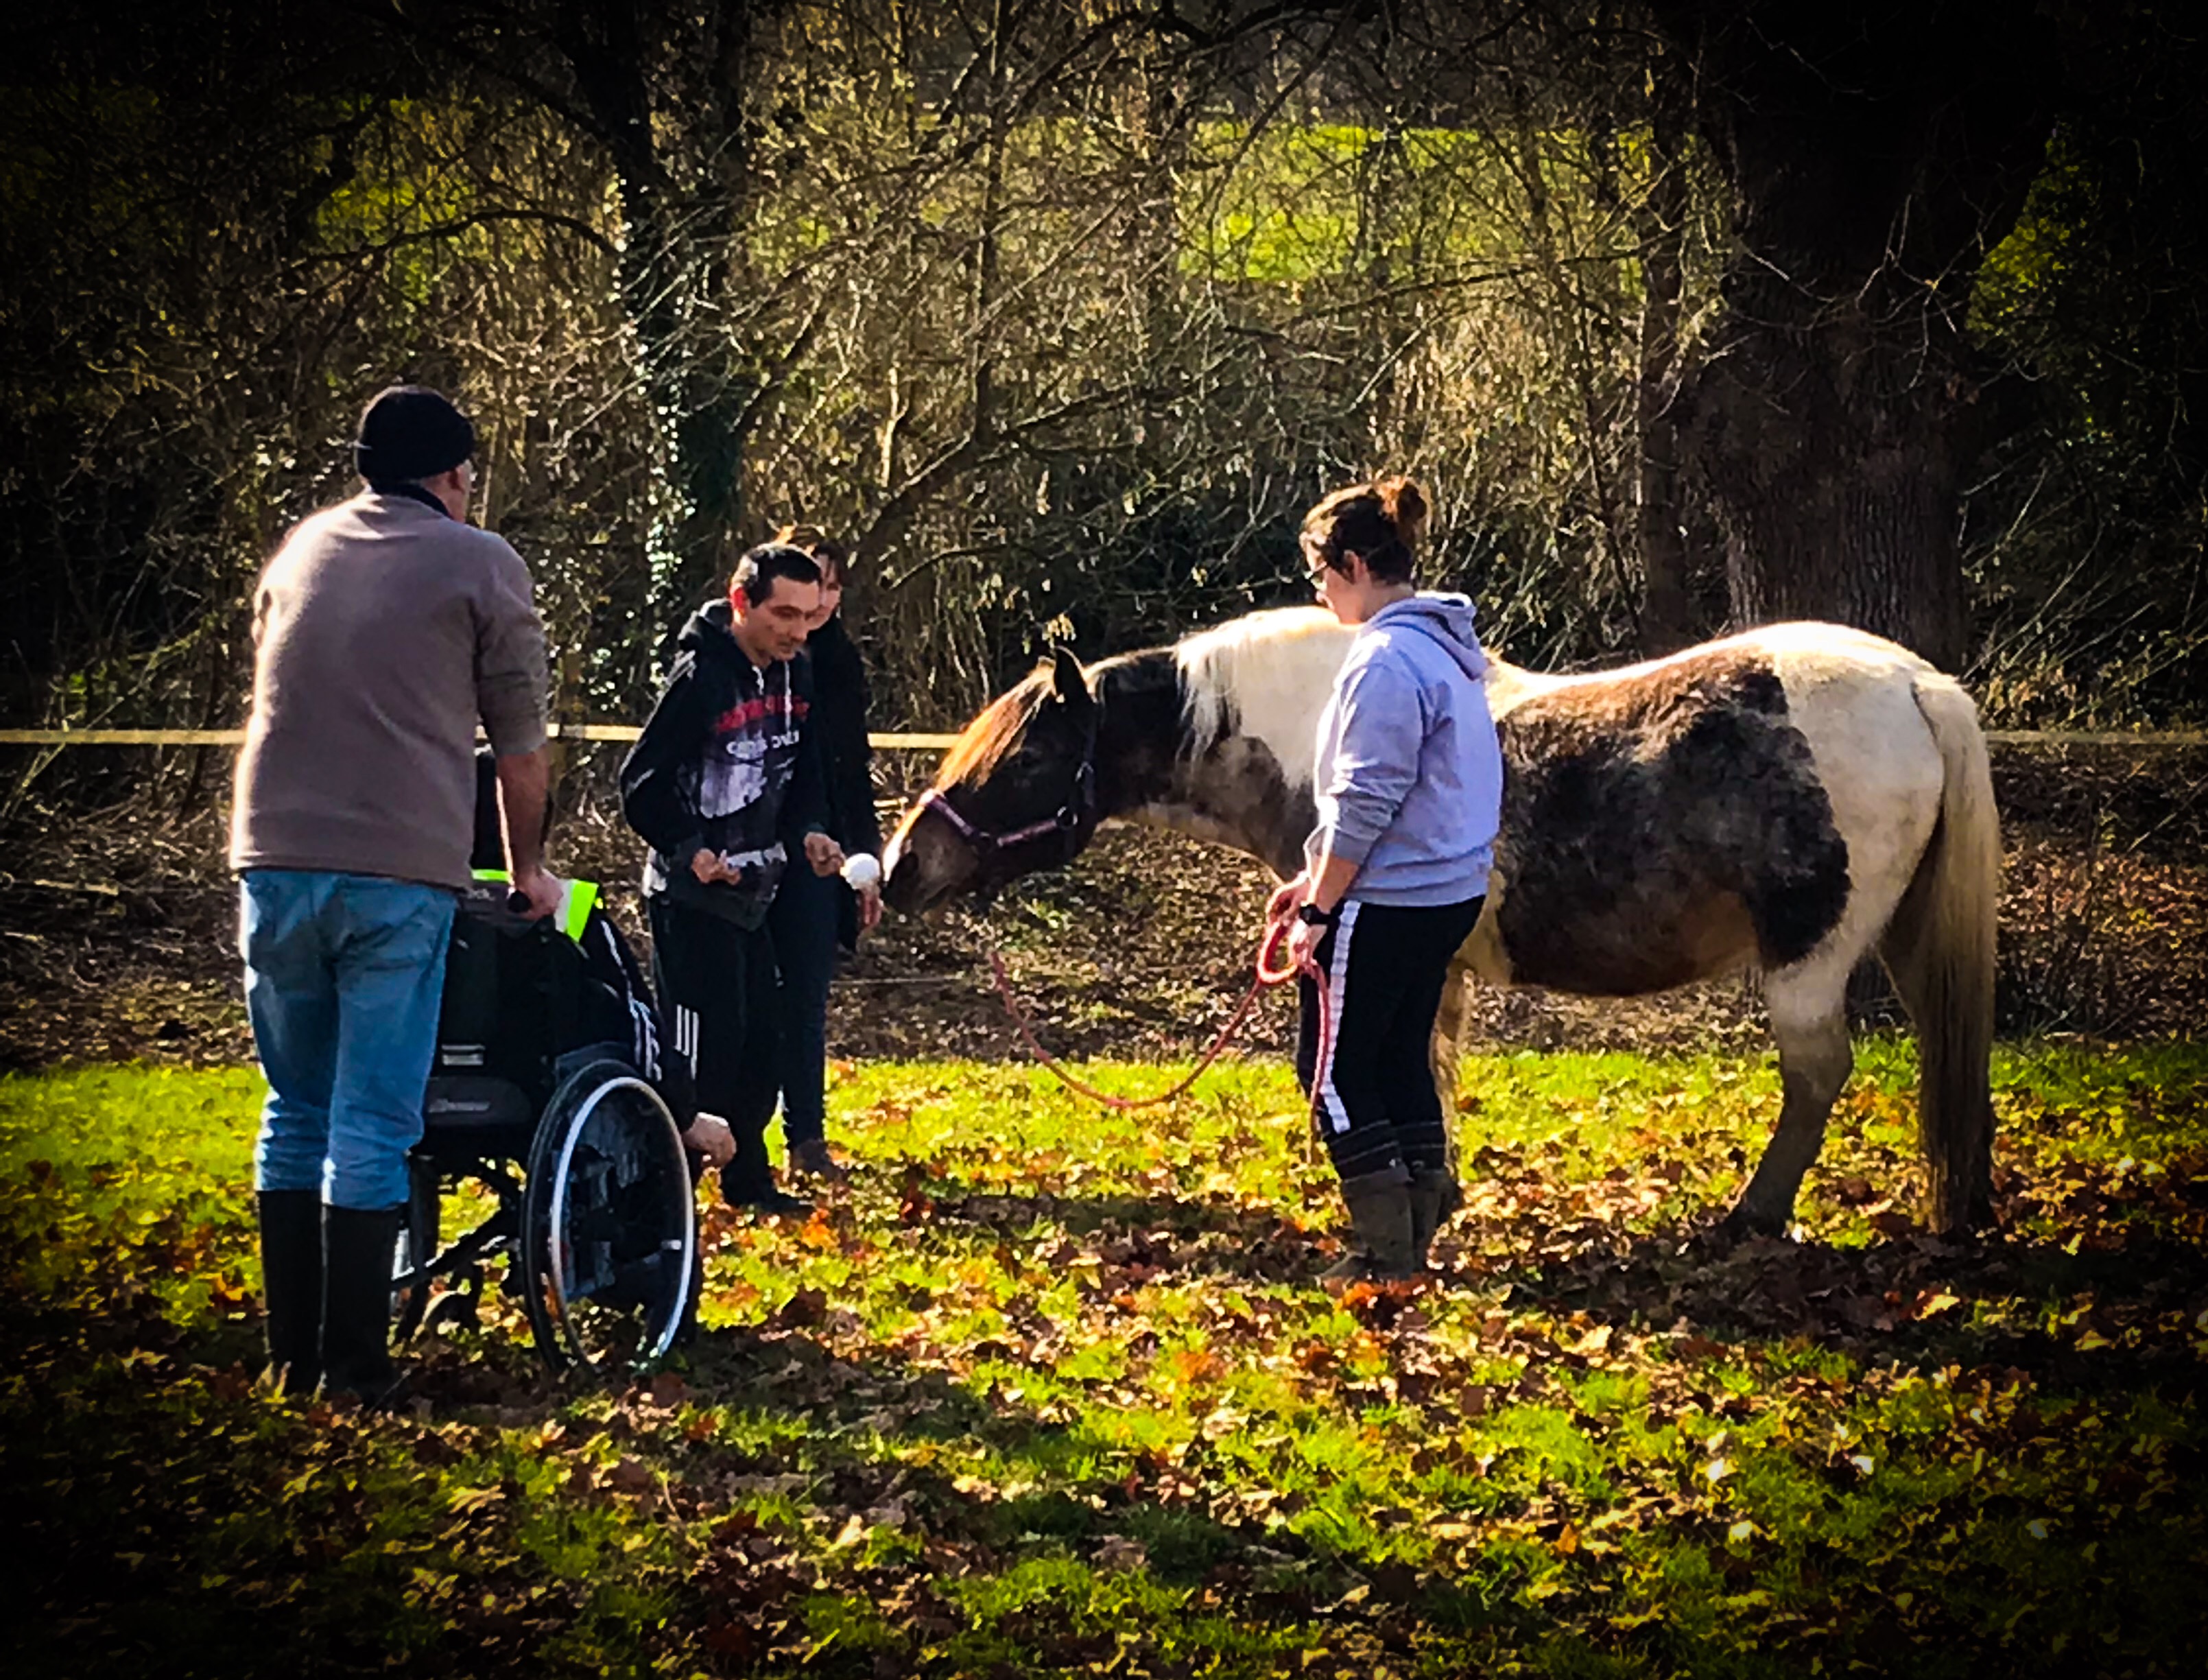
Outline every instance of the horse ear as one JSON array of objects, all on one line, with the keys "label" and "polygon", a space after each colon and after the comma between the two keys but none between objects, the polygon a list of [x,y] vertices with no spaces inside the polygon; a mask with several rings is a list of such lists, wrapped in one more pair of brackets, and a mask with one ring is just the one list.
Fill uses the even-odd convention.
[{"label": "horse ear", "polygon": [[1070,649],[1060,645],[1052,649],[1053,680],[1053,691],[1059,700],[1070,704],[1087,704],[1092,698],[1081,663]]}]

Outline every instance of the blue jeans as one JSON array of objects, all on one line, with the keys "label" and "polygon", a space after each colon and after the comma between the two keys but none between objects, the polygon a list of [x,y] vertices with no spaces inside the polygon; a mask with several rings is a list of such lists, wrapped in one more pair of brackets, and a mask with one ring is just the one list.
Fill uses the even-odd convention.
[{"label": "blue jeans", "polygon": [[778,1067],[785,1144],[792,1147],[825,1138],[825,1017],[836,957],[841,883],[837,878],[816,876],[799,855],[783,874],[769,917],[780,975],[781,1029]]},{"label": "blue jeans", "polygon": [[456,903],[452,891],[421,884],[363,875],[257,868],[240,879],[240,950],[245,963],[247,1002],[261,1065],[270,1086],[255,1152],[255,1185],[260,1191],[318,1191],[327,1204],[366,1211],[390,1208],[407,1199],[406,1154],[423,1134],[424,1090],[435,1053],[447,954]]}]

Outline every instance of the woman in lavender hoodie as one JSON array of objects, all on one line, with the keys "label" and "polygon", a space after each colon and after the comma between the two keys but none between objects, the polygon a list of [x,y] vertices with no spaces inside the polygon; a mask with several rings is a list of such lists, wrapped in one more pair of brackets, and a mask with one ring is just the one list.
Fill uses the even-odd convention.
[{"label": "woman in lavender hoodie", "polygon": [[1413,482],[1399,477],[1352,487],[1327,496],[1305,518],[1300,542],[1319,600],[1344,624],[1359,629],[1318,725],[1314,786],[1319,823],[1305,843],[1306,869],[1274,896],[1271,917],[1294,916],[1288,951],[1304,969],[1298,1066],[1341,1181],[1358,1245],[1325,1276],[1329,1282],[1410,1276],[1423,1269],[1431,1236],[1452,1192],[1445,1128],[1426,1053],[1450,958],[1472,931],[1484,903],[1499,819],[1503,768],[1470,600],[1458,594],[1418,592],[1413,581],[1426,500]]}]

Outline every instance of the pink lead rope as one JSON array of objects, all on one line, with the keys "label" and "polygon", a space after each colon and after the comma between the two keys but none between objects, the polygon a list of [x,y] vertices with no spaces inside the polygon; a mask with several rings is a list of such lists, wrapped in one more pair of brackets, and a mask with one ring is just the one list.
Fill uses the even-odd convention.
[{"label": "pink lead rope", "polygon": [[[1000,995],[1032,1055],[1047,1071],[1076,1093],[1114,1110],[1129,1111],[1171,1102],[1187,1092],[1220,1055],[1249,1016],[1263,991],[1295,978],[1295,966],[1268,967],[1289,926],[1285,918],[1269,925],[1260,941],[1255,960],[1253,980],[1236,1009],[1191,1072],[1164,1092],[1139,1098],[1119,1097],[1098,1090],[1075,1077],[1039,1042],[1028,1016],[1015,999],[999,951],[984,933],[984,947]],[[1320,1016],[1320,1041],[1317,1069],[1323,1069],[1330,1023],[1328,1018],[1329,1001],[1323,987],[1317,991]]]}]

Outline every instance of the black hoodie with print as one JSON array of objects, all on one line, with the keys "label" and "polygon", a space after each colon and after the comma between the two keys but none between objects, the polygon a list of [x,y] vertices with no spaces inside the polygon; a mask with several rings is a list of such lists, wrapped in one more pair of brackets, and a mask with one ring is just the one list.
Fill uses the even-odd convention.
[{"label": "black hoodie with print", "polygon": [[[678,657],[639,738],[622,764],[620,784],[624,818],[651,846],[644,890],[753,930],[763,924],[785,867],[804,867],[801,843],[807,833],[825,831],[827,813],[818,746],[806,725],[812,702],[810,663],[806,656],[757,668],[734,639],[729,603],[717,600],[695,615],[678,639]],[[703,847],[743,870],[740,882],[701,883],[692,871],[692,858]]]}]

